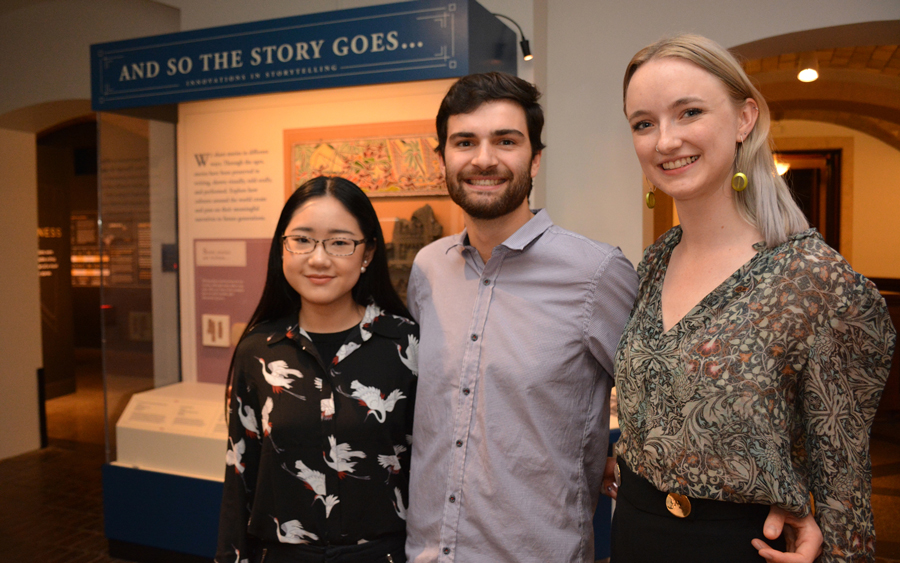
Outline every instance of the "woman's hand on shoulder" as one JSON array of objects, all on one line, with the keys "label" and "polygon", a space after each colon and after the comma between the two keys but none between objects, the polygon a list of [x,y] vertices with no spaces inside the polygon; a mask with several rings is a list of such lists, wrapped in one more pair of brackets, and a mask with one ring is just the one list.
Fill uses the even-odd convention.
[{"label": "woman's hand on shoulder", "polygon": [[813,563],[822,551],[823,536],[819,527],[811,513],[803,518],[797,518],[779,507],[771,506],[769,514],[764,525],[764,537],[775,540],[784,532],[787,545],[787,552],[781,552],[771,548],[763,541],[759,539],[752,540],[753,546],[759,551],[759,555],[768,561],[775,563]]}]

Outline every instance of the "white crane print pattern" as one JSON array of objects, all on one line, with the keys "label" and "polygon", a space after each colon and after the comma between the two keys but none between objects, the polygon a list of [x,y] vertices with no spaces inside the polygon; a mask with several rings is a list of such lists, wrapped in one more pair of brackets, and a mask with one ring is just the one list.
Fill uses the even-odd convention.
[{"label": "white crane print pattern", "polygon": [[388,478],[385,483],[389,482],[391,475],[395,475],[399,473],[401,469],[401,464],[398,456],[408,449],[403,445],[393,445],[394,455],[378,455],[378,461],[381,466],[388,470]]},{"label": "white crane print pattern", "polygon": [[226,453],[226,466],[234,466],[236,474],[243,474],[246,465],[241,461],[246,448],[246,445],[243,439],[240,440],[235,444],[229,436],[229,448]]},{"label": "white crane print pattern", "polygon": [[257,358],[262,366],[262,374],[266,382],[272,386],[273,393],[277,394],[285,391],[298,398],[305,400],[306,398],[286,390],[291,389],[294,382],[292,376],[299,379],[304,376],[299,370],[290,368],[286,362],[282,360],[278,360],[270,362],[267,367],[265,360],[261,358]]},{"label": "white crane print pattern", "polygon": [[408,437],[411,433],[417,377],[414,373],[418,332],[416,323],[386,313],[370,304],[358,326],[315,342],[298,324],[297,311],[286,312],[284,318],[259,322],[237,344],[231,382],[224,491],[215,562],[242,563],[260,560],[262,543],[299,547],[293,544],[326,545],[326,538],[341,537],[340,543],[350,545],[384,536],[400,536],[404,531],[410,454]]},{"label": "white crane print pattern", "polygon": [[331,420],[335,412],[334,400],[333,393],[329,397],[320,399],[320,403],[321,419],[324,421]]},{"label": "white crane print pattern", "polygon": [[353,392],[350,396],[359,400],[360,403],[368,408],[366,419],[370,414],[374,414],[379,423],[384,423],[387,412],[392,412],[397,402],[401,399],[407,398],[398,388],[394,390],[385,398],[383,393],[376,387],[362,385],[359,381],[355,380],[351,382],[351,388]]},{"label": "white crane print pattern", "polygon": [[400,345],[397,343],[397,349],[402,362],[414,375],[418,376],[418,339],[413,335],[408,335],[408,344],[405,356]]},{"label": "white crane print pattern", "polygon": [[306,488],[314,492],[314,498],[313,503],[320,499],[325,507],[326,518],[328,518],[333,507],[340,502],[337,496],[333,495],[326,495],[326,490],[325,475],[321,472],[311,469],[304,464],[302,460],[299,460],[294,463],[298,473],[294,473],[284,465],[281,466],[290,474],[304,482]]},{"label": "white crane print pattern", "polygon": [[279,521],[276,517],[272,517],[276,525],[276,533],[279,541],[283,543],[298,544],[309,544],[308,538],[314,540],[318,539],[317,535],[311,532],[307,532],[303,527],[298,520],[292,520],[279,525]]},{"label": "white crane print pattern", "polygon": [[249,563],[249,559],[247,558],[241,559],[241,554],[239,549],[235,547],[234,549],[233,547],[235,554],[235,563]]},{"label": "white crane print pattern", "polygon": [[384,314],[383,310],[379,307],[371,304],[366,310],[359,326],[360,326],[361,337],[364,342],[370,339],[372,335],[369,328],[376,318]]},{"label": "white crane print pattern", "polygon": [[257,425],[257,421],[255,413],[251,406],[248,405],[244,406],[240,396],[237,396],[238,406],[238,415],[248,437],[253,438],[257,438],[259,435],[259,430]]},{"label": "white crane print pattern", "polygon": [[270,422],[269,417],[274,407],[274,402],[272,397],[267,397],[266,401],[261,411],[262,419],[263,432],[265,436],[268,436],[271,432],[272,427]]},{"label": "white crane print pattern", "polygon": [[340,362],[344,360],[350,354],[356,350],[360,348],[360,344],[355,342],[350,342],[342,345],[338,351],[333,361],[335,365]]},{"label": "white crane print pattern", "polygon": [[337,444],[335,436],[331,435],[329,441],[331,447],[330,452],[330,457],[323,452],[323,456],[327,465],[332,469],[336,471],[340,479],[350,476],[355,478],[369,480],[368,476],[363,477],[352,475],[355,471],[354,468],[358,462],[350,460],[354,458],[366,458],[366,454],[361,451],[352,451],[350,445],[346,443]]},{"label": "white crane print pattern", "polygon": [[402,494],[399,488],[395,487],[394,490],[396,500],[392,502],[396,513],[398,517],[405,521],[406,521],[407,517],[407,509],[403,502]]}]

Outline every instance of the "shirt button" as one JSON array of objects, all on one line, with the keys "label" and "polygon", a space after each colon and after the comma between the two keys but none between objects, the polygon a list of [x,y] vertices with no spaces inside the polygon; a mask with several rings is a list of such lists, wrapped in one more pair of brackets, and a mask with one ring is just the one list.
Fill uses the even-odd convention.
[{"label": "shirt button", "polygon": [[472,334],[471,336],[471,340],[473,341],[477,341],[478,339],[478,335],[476,334]]},{"label": "shirt button", "polygon": [[450,503],[455,503],[456,499],[456,497],[452,495],[449,498]]},{"label": "shirt button", "polygon": [[464,388],[462,391],[463,394],[467,396],[470,394],[470,389],[468,388]]},{"label": "shirt button", "polygon": [[490,285],[490,280],[488,279],[484,279],[483,281],[483,285],[487,286]]},{"label": "shirt button", "polygon": [[460,447],[464,444],[463,443],[461,440],[457,440],[456,442],[456,446],[459,447]]},{"label": "shirt button", "polygon": [[450,548],[446,547],[444,547],[442,551],[443,551],[444,554],[449,554],[450,552]]}]

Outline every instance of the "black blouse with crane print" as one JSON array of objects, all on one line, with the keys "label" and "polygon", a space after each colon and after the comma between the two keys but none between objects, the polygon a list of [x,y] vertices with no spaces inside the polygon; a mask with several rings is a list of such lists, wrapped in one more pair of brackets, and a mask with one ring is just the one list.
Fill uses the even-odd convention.
[{"label": "black blouse with crane print", "polygon": [[352,545],[405,533],[409,465],[417,367],[418,327],[413,321],[384,313],[379,307],[370,304],[361,323],[352,329],[334,357],[323,362],[307,333],[297,325],[298,314],[257,326],[237,346],[231,395],[228,447],[216,562],[239,563],[251,559],[260,542],[320,545]]}]

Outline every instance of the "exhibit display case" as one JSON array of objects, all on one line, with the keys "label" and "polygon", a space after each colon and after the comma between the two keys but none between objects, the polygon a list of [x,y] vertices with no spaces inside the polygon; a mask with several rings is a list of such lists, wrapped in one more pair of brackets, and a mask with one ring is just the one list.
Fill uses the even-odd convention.
[{"label": "exhibit display case", "polygon": [[185,382],[180,364],[176,192],[176,125],[170,121],[102,112],[98,114],[98,194],[97,247],[82,252],[82,260],[96,269],[100,287],[102,352],[107,464],[104,468],[104,507],[106,531],[112,555],[140,561],[147,549],[204,557],[214,545],[222,473],[220,460],[225,447],[223,385]]},{"label": "exhibit display case", "polygon": [[116,426],[132,395],[182,381],[178,364],[177,319],[177,270],[173,267],[162,268],[161,252],[164,245],[175,242],[175,185],[174,170],[175,125],[170,123],[109,113],[99,113],[98,118],[98,233],[97,256],[89,256],[100,271],[101,330],[106,414],[108,462],[118,460]]}]

